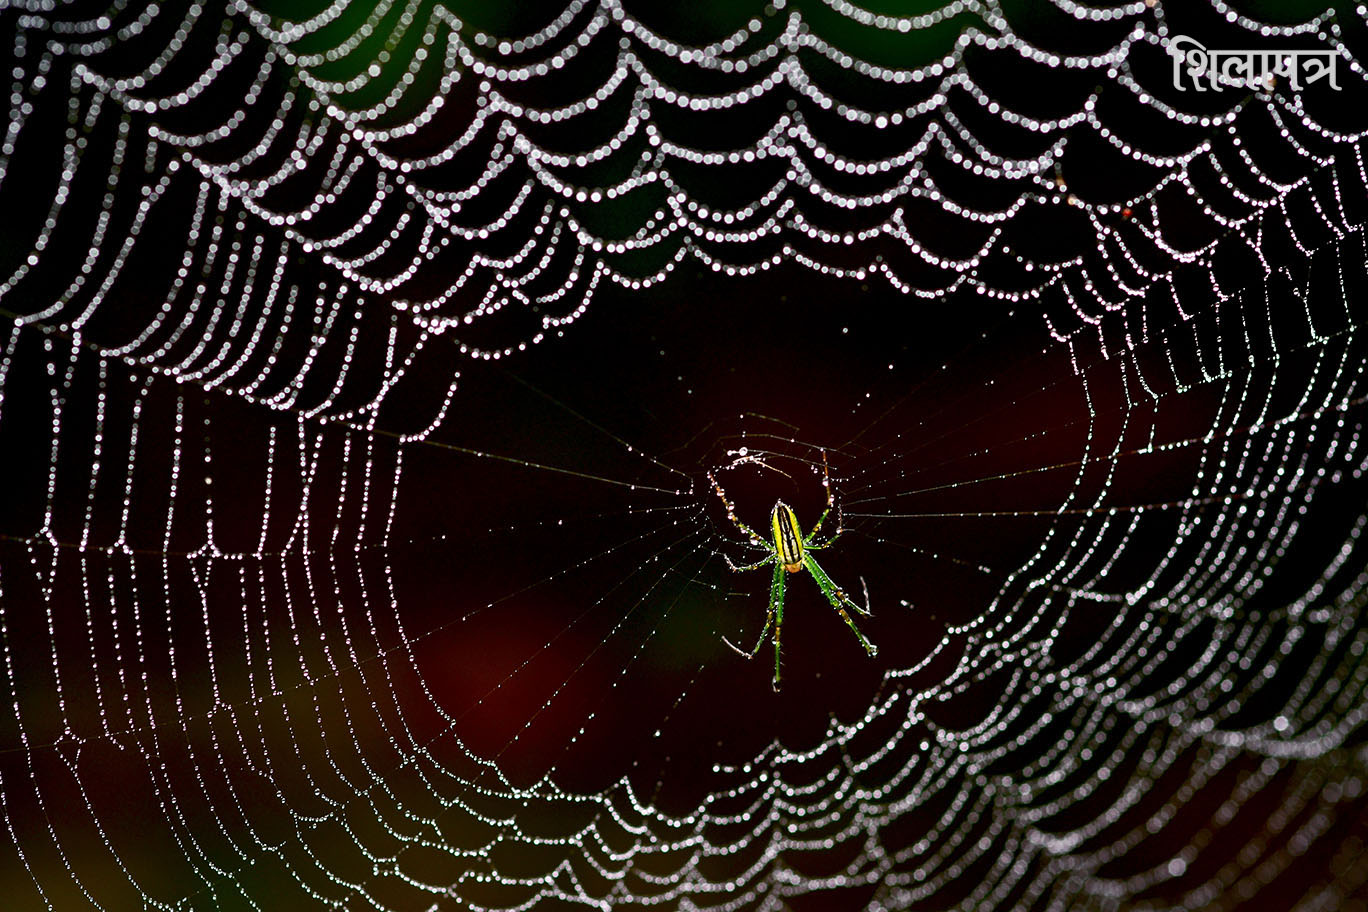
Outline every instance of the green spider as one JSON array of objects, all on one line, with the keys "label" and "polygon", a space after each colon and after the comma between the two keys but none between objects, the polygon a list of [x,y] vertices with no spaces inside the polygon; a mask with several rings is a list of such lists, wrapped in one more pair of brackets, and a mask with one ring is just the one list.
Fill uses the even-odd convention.
[{"label": "green spider", "polygon": [[[877,655],[877,647],[864,636],[846,611],[847,607],[864,616],[870,616],[868,593],[862,577],[866,606],[861,608],[836,586],[810,553],[830,546],[842,533],[838,515],[838,528],[828,540],[818,543],[815,539],[834,504],[825,451],[823,451],[823,483],[827,497],[827,506],[810,532],[803,537],[794,511],[781,500],[776,502],[771,512],[772,541],[767,540],[741,522],[722,488],[710,471],[708,476],[724,506],[728,517],[747,537],[746,545],[769,552],[767,557],[757,563],[741,566],[726,558],[731,569],[738,572],[757,569],[774,562],[774,568],[766,623],[754,648],[747,653],[723,637],[724,643],[745,658],[753,658],[761,650],[772,624],[774,631],[775,666],[773,685],[777,692],[780,686],[780,640],[785,594],[785,573],[796,573],[805,568],[870,656]],[[744,460],[764,465],[757,458],[749,457]]]}]

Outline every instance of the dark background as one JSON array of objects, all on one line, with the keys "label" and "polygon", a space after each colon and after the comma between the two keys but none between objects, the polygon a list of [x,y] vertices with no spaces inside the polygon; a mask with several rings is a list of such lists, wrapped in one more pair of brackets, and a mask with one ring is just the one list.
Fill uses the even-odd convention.
[{"label": "dark background", "polygon": [[[1130,908],[1188,900],[1211,877],[1225,906],[1286,907],[1330,883],[1361,899],[1361,728],[1338,729],[1322,753],[1282,755],[1262,741],[1221,748],[1332,681],[1346,704],[1293,719],[1292,738],[1361,705],[1361,413],[1362,187],[1353,146],[1296,134],[1323,162],[1298,155],[1255,104],[1237,126],[1167,124],[1108,84],[1103,119],[1157,156],[1210,141],[1223,166],[1252,149],[1262,173],[1309,183],[1268,214],[1253,245],[1200,206],[1166,168],[1129,159],[1080,128],[1048,173],[1002,181],[967,175],[933,147],[924,166],[965,207],[988,210],[1029,199],[973,275],[995,296],[967,286],[922,297],[898,293],[878,275],[838,278],[790,262],[753,276],[720,275],[688,255],[661,285],[629,291],[604,280],[577,321],[524,352],[486,362],[459,347],[515,345],[537,329],[542,311],[522,306],[427,339],[375,413],[352,414],[385,380],[387,350],[409,352],[421,332],[402,307],[446,288],[472,250],[505,257],[527,238],[540,198],[484,244],[456,246],[390,295],[362,290],[268,220],[243,213],[181,163],[109,299],[73,329],[89,294],[9,335],[0,440],[7,478],[0,525],[9,705],[0,737],[0,769],[13,843],[0,876],[26,907],[138,906],[145,892],[205,908],[304,901],[299,884],[357,902],[327,871],[362,880],[379,905],[420,909],[433,900],[355,852],[355,841],[400,853],[399,869],[432,883],[462,883],[450,904],[516,905],[529,891],[469,875],[550,877],[560,859],[605,892],[572,846],[540,844],[614,808],[611,850],[681,839],[700,803],[741,823],[705,827],[704,840],[739,848],[700,865],[708,882],[786,883],[794,908],[851,908],[944,873],[921,907],[949,908],[987,880],[994,861],[1043,866],[1012,834],[1089,835],[1052,856],[1054,890],[1071,897],[1073,858]],[[186,241],[198,203],[228,236],[286,246],[285,284],[302,290],[289,326],[273,311],[247,364],[269,378],[249,394],[195,379],[196,345],[241,345],[243,329],[182,308],[135,357],[100,357],[154,319],[189,248],[189,273],[215,289],[226,267]],[[770,646],[747,663],[720,641],[753,643],[763,621],[769,570],[735,575],[722,559],[748,557],[706,478],[712,470],[756,529],[781,497],[808,527],[821,511],[823,451],[846,532],[821,562],[849,593],[866,582],[875,616],[859,623],[881,651],[869,660],[805,574],[788,578],[782,692],[772,692]],[[102,212],[126,227],[140,197],[108,184],[119,116],[92,116],[73,192],[37,268],[0,303],[10,320],[41,312],[70,283]],[[2,272],[10,275],[44,227],[69,118],[69,60],[59,57],[4,174]],[[779,113],[799,109],[830,148],[865,161],[907,147],[926,121],[888,132],[851,125],[783,90],[740,113],[651,110],[664,134],[697,149],[742,147]],[[1074,111],[1101,77],[972,52],[967,66],[995,98],[1043,119]],[[891,237],[841,247],[788,230],[750,245],[696,244],[729,264],[763,260],[787,243],[825,263],[858,269],[880,256],[919,288],[949,286],[956,270],[930,267]],[[1139,225],[1186,250],[1226,237],[1204,260],[1090,325],[1059,289],[1013,301],[1041,282],[1026,260],[1107,292],[1146,269],[1172,268]],[[814,2],[797,5],[819,30],[867,58],[909,67],[944,55],[972,15],[901,40],[857,29]],[[705,42],[761,15],[760,43],[783,23],[759,5],[630,10],[676,41]],[[1128,22],[1078,23],[1040,3],[1006,7],[1017,33],[1065,52],[1111,47]],[[944,257],[971,257],[991,229],[910,197],[897,202],[915,239]],[[675,165],[690,194],[716,207],[744,203],[786,171],[774,161],[730,170]],[[594,50],[556,79],[500,87],[529,105],[581,98],[612,58]],[[665,202],[650,185],[615,205],[569,207],[592,230],[627,239]],[[630,104],[619,98],[567,127],[526,130],[549,148],[574,153],[615,132]],[[1217,582],[1191,588],[1234,610],[1075,596],[1124,593],[1151,575],[1167,584],[1210,569]],[[777,800],[757,797],[760,772],[783,782],[816,846],[783,845],[791,831],[748,832]],[[891,91],[812,61],[828,90],[872,107],[911,104],[930,87]],[[201,106],[155,117],[170,132],[212,125],[248,81],[230,69]],[[387,154],[413,156],[467,118],[479,95],[470,79],[428,133],[387,144]],[[96,58],[102,73],[139,72],[176,23],[161,20],[147,35]],[[462,9],[467,29],[515,36],[541,26],[540,9]],[[802,214],[832,232],[878,223],[896,204],[850,212],[803,195]],[[1055,140],[982,120],[971,128],[1002,153],[1032,158]],[[1305,93],[1318,122],[1349,130],[1364,111],[1351,84],[1344,96]],[[192,35],[164,84],[196,72],[220,35],[217,13]],[[1326,622],[1287,614],[1332,564],[1326,592],[1347,593]],[[626,875],[642,896],[688,861],[676,845]],[[1243,35],[1206,10],[1166,10],[1212,46]],[[422,175],[434,190],[468,181],[490,150]],[[128,157],[156,180],[181,153],[137,141]],[[516,166],[465,211],[498,213],[525,173]],[[604,257],[630,276],[650,273],[680,248]],[[640,148],[571,175],[585,185],[621,179]],[[369,201],[361,178],[321,222],[342,225]],[[379,50],[366,46],[313,75],[345,80]],[[310,354],[324,304],[337,301],[343,329]],[[633,834],[623,782],[662,818]],[[210,164],[241,156],[253,132],[197,151]],[[1133,64],[1162,91],[1167,59],[1142,47]],[[1203,851],[1172,879],[1146,877],[1192,843]],[[662,58],[651,63],[700,91],[725,88]],[[825,170],[820,177],[846,193],[889,182]],[[929,764],[961,754],[931,792],[912,788]],[[1229,685],[1183,676],[1219,652]],[[1224,185],[1199,159],[1184,174],[1213,198]],[[310,193],[303,179],[265,198],[278,211]],[[1050,771],[1083,749],[1099,760],[1060,781]],[[361,253],[389,228],[383,218],[338,255]],[[1048,897],[998,894],[989,904],[1018,909]],[[1313,209],[1336,199],[1343,240]],[[785,475],[732,461],[743,445]],[[1314,821],[1322,843],[1296,850],[1294,833]],[[1251,10],[1276,20],[1306,11],[1285,3]],[[118,231],[96,249],[97,267],[118,255]],[[1097,240],[1112,227],[1141,261]],[[474,306],[474,291],[435,310],[447,316]],[[1057,543],[1076,535],[1089,556],[1062,556]],[[1224,112],[1239,98],[1182,98]],[[1044,569],[1057,559],[1081,568],[1078,580]],[[1208,468],[1257,443],[1215,480]],[[1280,876],[1248,893],[1269,858]],[[1171,552],[1184,521],[1204,530]],[[978,102],[958,95],[953,110],[968,121]],[[1111,509],[1139,520],[1122,536]],[[282,66],[268,90],[294,88]],[[11,47],[19,17],[0,14]],[[1242,193],[1262,185],[1233,170]]]}]

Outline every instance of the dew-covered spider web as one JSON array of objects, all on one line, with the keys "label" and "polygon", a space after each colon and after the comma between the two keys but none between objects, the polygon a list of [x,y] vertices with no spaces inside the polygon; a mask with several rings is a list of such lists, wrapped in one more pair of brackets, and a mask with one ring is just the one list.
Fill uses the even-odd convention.
[{"label": "dew-covered spider web", "polygon": [[[840,0],[670,5],[626,2],[88,3],[0,0],[5,93],[0,172],[0,885],[5,909],[1351,909],[1368,904],[1368,601],[1366,408],[1368,10],[1352,4],[970,0],[857,5]],[[806,574],[788,576],[779,692],[770,640],[744,659],[764,627],[771,570],[732,571],[766,556],[729,518],[714,481],[745,525],[764,532],[777,499],[809,530],[830,501],[821,565],[873,615],[854,619],[879,649],[871,659]],[[1168,42],[1181,33],[1212,47],[1331,51],[1338,81],[1198,91],[1176,87]]]}]

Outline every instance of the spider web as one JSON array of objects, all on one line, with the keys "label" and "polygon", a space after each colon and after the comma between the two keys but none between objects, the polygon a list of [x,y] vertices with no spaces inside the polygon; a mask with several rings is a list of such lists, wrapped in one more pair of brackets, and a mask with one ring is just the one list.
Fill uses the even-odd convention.
[{"label": "spider web", "polygon": [[[1363,377],[1364,163],[1354,104],[1319,88],[1196,97],[1171,90],[1162,38],[1183,31],[1222,47],[1264,39],[1337,49],[1347,99],[1362,91],[1362,10],[1287,24],[1253,21],[1227,8],[1104,7],[958,3],[911,17],[838,3],[717,10],[706,28],[606,2],[572,3],[553,19],[435,4],[79,9],[0,5],[12,66],[0,188],[5,210],[0,446],[7,455],[0,574],[5,695],[0,760],[6,891],[18,908],[519,908],[553,906],[696,908],[1340,907],[1364,897]],[[770,693],[767,646],[748,664],[720,641],[752,642],[763,620],[764,580],[726,569],[744,549],[706,478],[714,471],[753,527],[782,496],[807,526],[822,508],[825,456],[844,533],[822,562],[847,591],[867,582],[879,657],[870,661],[803,578],[790,583],[783,694]]]}]

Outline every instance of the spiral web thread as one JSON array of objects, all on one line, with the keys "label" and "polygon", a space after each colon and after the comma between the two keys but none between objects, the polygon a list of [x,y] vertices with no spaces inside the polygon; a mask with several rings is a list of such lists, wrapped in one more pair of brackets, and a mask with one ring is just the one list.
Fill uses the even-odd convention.
[{"label": "spiral web thread", "polygon": [[[1062,17],[1126,35],[1090,57],[1069,57],[1030,45],[998,4],[957,3],[920,18],[881,16],[844,3],[827,10],[850,24],[900,34],[973,18],[948,59],[901,71],[854,58],[784,7],[701,49],[671,42],[615,4],[573,4],[541,30],[504,42],[438,5],[331,7],[298,24],[244,7],[193,7],[170,29],[167,10],[125,5],[79,20],[27,3],[0,8],[14,61],[3,156],[4,183],[51,181],[13,226],[0,304],[12,321],[0,362],[0,435],[17,410],[43,415],[51,435],[22,444],[43,457],[41,505],[25,533],[6,538],[0,570],[7,714],[0,777],[6,834],[39,904],[105,908],[274,907],[282,901],[351,908],[522,908],[549,897],[596,906],[768,908],[824,887],[871,884],[874,905],[1232,907],[1318,863],[1303,908],[1336,908],[1363,890],[1364,593],[1361,513],[1310,584],[1272,606],[1261,595],[1323,487],[1361,479],[1364,355],[1352,289],[1368,268],[1360,212],[1368,189],[1359,134],[1315,118],[1297,95],[1254,93],[1218,116],[1187,114],[1142,87],[1129,62],[1167,34],[1163,10],[1140,3],[1100,10],[1058,2]],[[415,714],[457,721],[426,689],[402,624],[388,562],[406,451],[430,444],[460,406],[458,373],[437,389],[417,383],[417,365],[507,356],[574,322],[604,279],[637,291],[664,279],[686,256],[730,276],[791,264],[939,299],[964,285],[1033,313],[1072,355],[1081,389],[1116,383],[1126,405],[1090,431],[1073,490],[1035,554],[1004,574],[990,611],[934,648],[927,664],[966,641],[954,671],[932,688],[910,685],[920,668],[899,669],[861,720],[832,726],[820,748],[798,753],[777,746],[717,776],[728,781],[689,815],[664,815],[626,782],[590,795],[511,783],[492,760],[414,732]],[[1183,154],[1144,152],[1086,96],[1070,114],[1033,120],[999,105],[996,117],[1045,139],[1039,157],[1009,161],[973,134],[948,95],[996,105],[961,65],[963,46],[985,45],[1054,68],[1094,70],[1191,133]],[[115,830],[99,766],[131,762],[155,797],[182,877],[168,890]],[[721,546],[703,517],[704,497],[667,473],[633,497],[658,524],[665,562],[695,575]],[[236,408],[274,413],[258,454],[261,537],[228,547],[215,530],[247,495],[215,495]],[[715,113],[785,92],[799,102],[771,126],[721,154],[682,146],[652,119],[655,106]],[[1110,474],[1135,447],[1138,426],[1157,449],[1199,453],[1189,498],[1113,508]],[[1088,131],[1160,176],[1122,201],[1090,202],[1060,172],[1067,143]],[[783,158],[783,179],[726,209],[696,199],[677,162],[723,169]],[[1017,213],[1038,205],[1088,225],[1091,250],[1032,260],[1006,235]],[[896,523],[909,456],[894,447],[840,485],[852,511]],[[590,53],[616,59],[610,75],[578,101],[551,112],[514,103],[513,86],[548,78]],[[878,110],[835,101],[806,55],[834,62],[837,77],[948,88],[918,103]],[[828,147],[808,106],[872,131],[917,124],[913,143],[871,163]],[[525,135],[530,126],[591,117],[619,93],[630,98],[623,121],[590,153],[565,153]],[[938,189],[923,162],[933,152],[1015,200],[992,210],[969,210]],[[591,231],[588,208],[656,186],[667,198],[625,239]],[[935,254],[904,207],[928,201],[983,233],[968,252]],[[476,112],[456,144],[418,158],[407,145],[458,91]],[[1069,615],[1102,602],[1116,617],[1088,652],[1059,662],[1051,649]],[[944,730],[927,709],[997,681],[995,708],[971,730]],[[1269,34],[1339,48],[1347,83],[1364,75],[1337,20],[1327,17]],[[1161,422],[1188,397],[1214,394],[1218,407],[1202,432],[1168,440]],[[1113,581],[1117,561],[1158,526],[1169,543],[1140,583]],[[654,74],[653,54],[745,87],[690,93]],[[1187,835],[1149,869],[1118,878],[1114,864],[1158,833]],[[1211,242],[1186,251],[1165,237],[1166,206],[1207,221]],[[1271,124],[1283,133],[1284,169],[1272,178],[1242,138]],[[1259,282],[1227,288],[1217,260],[1234,249],[1261,263]],[[425,178],[470,150],[472,180],[453,191]],[[541,872],[499,870],[499,845],[519,845],[543,859]],[[804,857],[848,846],[840,871],[812,876]],[[427,411],[396,431],[385,408],[404,397]],[[547,832],[524,810],[558,807],[571,832]],[[178,657],[162,627],[203,642],[203,657]],[[431,50],[377,57],[375,33]],[[1256,835],[1229,840],[1242,813],[1267,816]],[[1281,707],[1264,720],[1239,710],[1273,692]],[[146,250],[153,223],[185,247]],[[487,322],[515,341],[473,342]],[[928,824],[909,838],[896,825],[922,813]],[[1197,802],[1212,810],[1194,827],[1182,809]],[[181,59],[204,33],[215,53]],[[824,167],[862,189],[834,190]],[[533,313],[531,331],[500,320]]]}]

